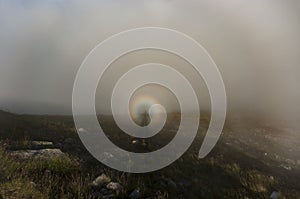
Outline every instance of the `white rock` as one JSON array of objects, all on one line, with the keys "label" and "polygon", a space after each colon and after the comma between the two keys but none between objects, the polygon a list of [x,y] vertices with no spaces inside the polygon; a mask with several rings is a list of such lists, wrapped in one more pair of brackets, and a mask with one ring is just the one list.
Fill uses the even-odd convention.
[{"label": "white rock", "polygon": [[136,140],[132,140],[132,144],[137,144],[139,142]]},{"label": "white rock", "polygon": [[33,158],[50,159],[57,157],[66,157],[66,154],[64,153],[59,149],[41,149],[39,150],[21,150],[12,152],[12,155],[16,156],[23,159]]},{"label": "white rock", "polygon": [[53,145],[53,142],[45,141],[32,141],[31,144],[37,146],[49,146]]},{"label": "white rock", "polygon": [[280,167],[281,167],[289,171],[293,169],[290,167],[291,166],[281,164]]},{"label": "white rock", "polygon": [[123,187],[121,186],[122,185],[116,182],[109,182],[111,183],[107,184],[107,189],[113,190],[114,191],[118,191],[122,190]]},{"label": "white rock", "polygon": [[108,177],[104,174],[103,174],[99,176],[91,183],[95,186],[102,186],[102,185],[107,183],[110,182],[110,178]]},{"label": "white rock", "polygon": [[271,199],[278,199],[282,198],[282,196],[280,192],[273,191],[271,195],[270,196]]},{"label": "white rock", "polygon": [[89,132],[83,128],[78,128],[78,131],[82,133],[84,133]]}]

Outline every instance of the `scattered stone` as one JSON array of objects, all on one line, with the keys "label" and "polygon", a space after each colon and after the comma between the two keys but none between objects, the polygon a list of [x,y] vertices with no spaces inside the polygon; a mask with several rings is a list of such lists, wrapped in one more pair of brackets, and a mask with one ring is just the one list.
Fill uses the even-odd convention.
[{"label": "scattered stone", "polygon": [[103,162],[110,161],[112,159],[117,159],[113,156],[115,155],[112,155],[112,154],[108,152],[104,152],[103,155]]},{"label": "scattered stone", "polygon": [[60,149],[42,149],[38,151],[37,152],[35,156],[39,158],[46,158],[61,157],[66,156],[65,152],[64,154]]},{"label": "scattered stone", "polygon": [[279,166],[289,171],[293,169],[289,166],[287,165],[282,165],[284,164],[281,165]]},{"label": "scattered stone", "polygon": [[39,145],[46,146],[53,145],[53,142],[47,141],[32,141],[32,143],[31,141],[32,145]]},{"label": "scattered stone", "polygon": [[109,182],[111,183],[107,184],[106,188],[114,191],[118,191],[117,192],[121,191],[123,187],[121,186],[122,185],[116,182]]},{"label": "scattered stone", "polygon": [[66,157],[66,154],[64,153],[59,149],[42,149],[38,150],[23,150],[15,151],[11,153],[12,155],[22,159],[34,158],[49,159],[50,159],[58,157]]},{"label": "scattered stone", "polygon": [[132,140],[132,144],[137,144],[138,142],[138,140]]},{"label": "scattered stone", "polygon": [[34,188],[38,185],[32,181],[31,180],[30,184],[32,188]]},{"label": "scattered stone", "polygon": [[135,189],[134,192],[133,190],[129,196],[131,199],[140,199],[141,198],[141,194],[140,194],[139,190]]},{"label": "scattered stone", "polygon": [[45,169],[45,174],[51,175],[51,171],[47,169],[46,171]]},{"label": "scattered stone", "polygon": [[104,174],[103,174],[99,176],[91,183],[95,186],[101,186],[110,182],[112,180]]},{"label": "scattered stone", "polygon": [[141,142],[143,143],[141,144],[143,147],[147,147],[149,145],[145,142]]},{"label": "scattered stone", "polygon": [[81,133],[87,133],[88,131],[83,128],[78,128],[78,131]]},{"label": "scattered stone", "polygon": [[148,143],[144,138],[142,141],[142,145],[145,146],[149,145],[148,144]]},{"label": "scattered stone", "polygon": [[274,190],[270,196],[271,199],[278,199],[282,198],[282,194],[279,192],[275,191]]},{"label": "scattered stone", "polygon": [[290,159],[287,159],[285,160],[288,165],[296,165],[296,162],[295,161]]},{"label": "scattered stone", "polygon": [[104,151],[104,156],[109,159],[109,158],[113,158],[114,157],[111,153],[105,152]]},{"label": "scattered stone", "polygon": [[34,149],[39,149],[52,148],[54,146],[53,143],[54,142],[44,141],[32,141],[31,144],[31,148]]},{"label": "scattered stone", "polygon": [[148,147],[148,145],[147,141],[143,139],[143,140],[140,141],[140,140],[135,139],[130,142],[137,147],[141,147],[144,148]]}]

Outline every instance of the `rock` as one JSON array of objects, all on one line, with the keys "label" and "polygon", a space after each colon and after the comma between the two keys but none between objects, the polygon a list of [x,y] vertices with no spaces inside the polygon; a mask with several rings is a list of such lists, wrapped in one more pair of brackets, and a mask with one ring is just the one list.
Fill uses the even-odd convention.
[{"label": "rock", "polygon": [[15,151],[11,153],[14,156],[16,156],[22,159],[34,158],[49,159],[50,159],[58,157],[67,157],[65,153],[64,153],[59,149],[41,149],[39,150],[23,150]]},{"label": "rock", "polygon": [[287,159],[285,160],[288,165],[296,165],[296,161],[289,159]]},{"label": "rock", "polygon": [[34,188],[38,185],[32,181],[31,180],[30,184],[32,188]]},{"label": "rock", "polygon": [[45,171],[46,174],[51,174],[51,170],[48,169],[46,170]]},{"label": "rock", "polygon": [[145,142],[141,142],[143,143],[141,144],[143,147],[147,147],[149,145]]},{"label": "rock", "polygon": [[91,183],[95,186],[101,186],[110,182],[112,180],[104,174],[103,174],[99,176]]},{"label": "rock", "polygon": [[108,158],[113,158],[114,157],[111,153],[105,152],[104,153],[105,158],[110,159]]},{"label": "rock", "polygon": [[46,147],[44,148],[48,147],[53,146],[53,142],[47,141],[32,141],[31,144],[33,147]]},{"label": "rock", "polygon": [[44,141],[33,141],[32,140],[30,149],[34,149],[35,150],[39,149],[54,148],[54,146],[52,142]]},{"label": "rock", "polygon": [[123,187],[121,186],[122,185],[116,182],[109,182],[111,183],[107,184],[106,188],[114,191],[118,191],[117,192],[121,191]]},{"label": "rock", "polygon": [[282,194],[279,192],[275,191],[274,190],[270,196],[271,199],[278,199],[282,198]]},{"label": "rock", "polygon": [[87,133],[88,131],[86,129],[82,128],[78,128],[78,131],[81,133]]},{"label": "rock", "polygon": [[281,164],[280,167],[284,168],[284,169],[289,171],[293,169],[290,167],[291,166]]},{"label": "rock", "polygon": [[129,196],[129,198],[134,199],[139,199],[141,196],[140,192],[138,191],[140,190],[135,189],[134,192],[133,190]]},{"label": "rock", "polygon": [[35,157],[40,158],[46,158],[46,159],[50,158],[59,157],[63,157],[67,155],[64,153],[59,149],[43,149],[39,150],[36,154]]},{"label": "rock", "polygon": [[141,139],[141,141],[137,139],[134,139],[130,142],[134,145],[138,145],[147,146],[148,145],[147,141],[143,139],[142,141]]},{"label": "rock", "polygon": [[137,144],[138,142],[138,140],[132,140],[132,144]]}]

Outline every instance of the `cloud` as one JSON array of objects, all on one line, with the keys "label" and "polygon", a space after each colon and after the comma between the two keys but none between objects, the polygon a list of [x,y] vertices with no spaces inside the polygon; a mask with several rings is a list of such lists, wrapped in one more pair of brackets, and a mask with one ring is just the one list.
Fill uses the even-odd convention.
[{"label": "cloud", "polygon": [[[145,26],[159,26],[176,29],[190,35],[204,46],[209,52],[219,67],[224,79],[228,97],[229,114],[233,114],[238,112],[258,114],[267,118],[275,116],[280,120],[299,120],[300,111],[299,107],[300,91],[297,87],[300,83],[300,55],[300,27],[297,1],[284,2],[264,1],[255,0],[250,2],[240,1],[221,1],[217,3],[209,1],[136,1],[59,1],[9,1],[1,0],[0,6],[0,104],[2,108],[9,109],[16,112],[71,114],[71,98],[73,82],[78,68],[89,51],[100,42],[111,35],[127,29]],[[197,84],[198,80],[190,69],[185,69],[186,74],[197,89],[199,97],[204,96],[204,106],[208,106],[207,94],[200,93],[205,87]],[[142,58],[123,60],[129,65]],[[169,57],[168,63],[175,63],[175,58]],[[162,56],[151,54],[158,59],[165,60]],[[185,68],[191,67],[184,64]]]}]

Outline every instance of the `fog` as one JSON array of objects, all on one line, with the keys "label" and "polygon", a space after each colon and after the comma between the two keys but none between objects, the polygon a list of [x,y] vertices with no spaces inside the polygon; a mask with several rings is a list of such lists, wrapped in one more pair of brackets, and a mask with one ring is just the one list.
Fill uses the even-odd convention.
[{"label": "fog", "polygon": [[[122,0],[110,1],[82,1],[76,0],[18,1],[0,0],[0,108],[6,110],[19,113],[42,114],[71,114],[72,89],[76,73],[86,55],[100,42],[112,35],[128,29],[149,26],[156,26],[174,29],[189,35],[203,45],[210,54],[219,68],[225,84],[228,100],[228,116],[251,115],[271,121],[282,121],[297,125],[300,121],[300,54],[300,5],[299,1],[260,0],[246,1],[235,0],[229,1],[199,1],[159,0],[146,1],[140,0],[126,1]],[[209,109],[209,100],[206,88],[200,77],[196,76],[191,66],[175,56],[157,51],[145,51],[133,53],[116,61],[108,72],[116,76],[108,75],[106,80],[99,84],[99,91],[96,98],[99,111],[107,112],[107,104],[113,84],[123,71],[131,66],[155,60],[159,63],[164,63],[170,65],[179,70],[189,79],[196,90],[202,108]],[[124,66],[120,71],[118,66]]]}]

